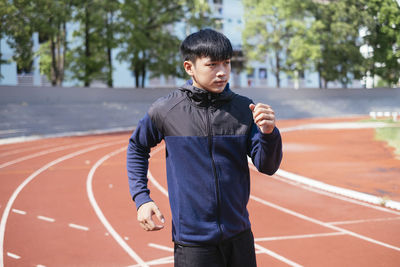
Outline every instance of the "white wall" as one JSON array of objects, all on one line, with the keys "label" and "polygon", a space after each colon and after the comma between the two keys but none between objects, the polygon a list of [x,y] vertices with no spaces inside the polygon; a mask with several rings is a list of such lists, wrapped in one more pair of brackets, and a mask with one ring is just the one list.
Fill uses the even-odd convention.
[{"label": "white wall", "polygon": [[2,60],[9,60],[10,62],[7,64],[3,64],[0,66],[1,70],[1,73],[3,77],[0,81],[0,85],[16,85],[17,83],[17,68],[16,63],[11,61],[12,60],[13,51],[9,45],[7,43],[7,38],[6,40],[5,38],[0,40],[0,47],[2,55]]}]

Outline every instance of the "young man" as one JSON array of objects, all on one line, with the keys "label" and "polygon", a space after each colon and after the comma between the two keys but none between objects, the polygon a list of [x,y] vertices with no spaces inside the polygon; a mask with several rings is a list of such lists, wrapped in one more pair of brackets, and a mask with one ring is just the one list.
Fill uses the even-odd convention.
[{"label": "young man", "polygon": [[231,42],[222,34],[210,29],[205,29],[190,35],[183,41],[180,48],[184,61],[185,71],[193,78],[180,88],[155,102],[138,125],[130,140],[127,155],[127,163],[130,191],[138,209],[137,218],[142,228],[148,231],[161,230],[163,225],[154,223],[152,216],[154,215],[164,224],[163,215],[150,197],[146,179],[150,149],[165,139],[166,149],[167,179],[172,217],[172,235],[175,246],[174,254],[175,266],[181,267],[246,266],[256,266],[254,243],[247,208],[250,191],[250,180],[247,156],[249,155],[259,171],[271,175],[279,168],[282,156],[281,136],[275,125],[275,115],[271,107],[265,104],[253,104],[251,100],[232,92],[228,83],[231,69],[230,60],[232,53]]}]

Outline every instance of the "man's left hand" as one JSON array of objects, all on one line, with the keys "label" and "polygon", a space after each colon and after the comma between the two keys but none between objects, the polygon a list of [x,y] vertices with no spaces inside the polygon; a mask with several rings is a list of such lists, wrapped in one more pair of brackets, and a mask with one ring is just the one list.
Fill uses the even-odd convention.
[{"label": "man's left hand", "polygon": [[273,110],[269,105],[261,103],[259,103],[255,105],[250,103],[249,107],[253,114],[253,117],[254,121],[259,128],[262,133],[265,134],[271,134],[275,127],[275,114]]}]

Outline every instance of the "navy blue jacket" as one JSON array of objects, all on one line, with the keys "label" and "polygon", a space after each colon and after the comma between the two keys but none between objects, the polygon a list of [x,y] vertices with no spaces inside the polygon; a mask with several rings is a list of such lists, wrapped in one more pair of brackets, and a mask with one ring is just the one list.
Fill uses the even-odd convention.
[{"label": "navy blue jacket", "polygon": [[166,146],[167,179],[172,218],[172,230],[173,240],[177,243],[189,245],[204,244],[216,244],[241,232],[251,228],[247,208],[250,191],[250,178],[247,158],[248,154],[259,171],[271,175],[279,168],[282,156],[281,135],[276,127],[271,134],[262,134],[254,123],[249,105],[252,101],[231,91],[228,85],[221,94],[215,94],[192,86],[190,82],[157,101],[151,106],[147,114],[142,118],[130,139],[127,155],[127,167],[131,194],[138,208],[143,204],[150,201],[147,174],[150,149],[155,146],[164,139]]}]

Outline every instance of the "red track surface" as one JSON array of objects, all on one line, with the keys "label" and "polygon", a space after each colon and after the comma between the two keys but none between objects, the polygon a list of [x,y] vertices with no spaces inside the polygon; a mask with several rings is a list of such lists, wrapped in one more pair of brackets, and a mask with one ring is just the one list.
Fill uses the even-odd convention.
[{"label": "red track surface", "polygon": [[[159,187],[166,189],[164,151],[162,145],[154,150],[150,166],[151,174],[159,185],[149,182],[152,196],[166,217],[165,229],[150,233],[142,230],[137,223],[135,207],[129,196],[125,163],[125,151],[130,133],[109,135],[48,139],[0,146],[0,213],[2,217],[0,235],[4,234],[4,240],[0,240],[3,251],[2,259],[5,266],[145,266],[155,259],[162,266],[172,266],[171,220],[168,199]],[[252,170],[252,195],[248,205],[256,241],[258,266],[400,266],[400,212],[367,204],[304,187],[277,176],[269,177]],[[329,131],[315,130],[283,133],[285,150],[282,169],[320,180],[330,184],[377,195],[381,194],[399,201],[399,163],[392,151],[381,142],[373,141],[373,133],[371,129],[359,130],[335,130]],[[281,121],[280,128],[306,123],[310,121]]]}]

